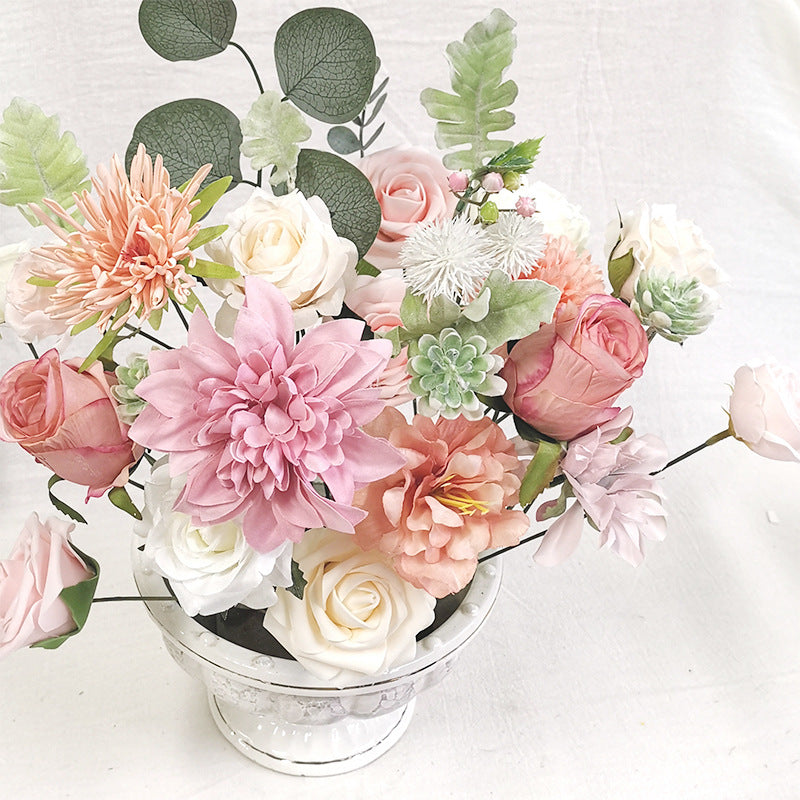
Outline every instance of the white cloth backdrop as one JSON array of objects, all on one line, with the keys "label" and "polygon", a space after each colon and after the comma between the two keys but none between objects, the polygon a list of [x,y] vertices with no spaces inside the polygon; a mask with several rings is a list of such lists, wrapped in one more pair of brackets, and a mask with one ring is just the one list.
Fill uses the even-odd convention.
[{"label": "white cloth backdrop", "polygon": [[[506,558],[506,581],[492,617],[446,683],[421,697],[411,727],[395,749],[358,773],[326,780],[278,776],[248,762],[219,737],[205,708],[201,690],[172,663],[139,604],[97,606],[84,632],[58,651],[25,650],[0,662],[0,786],[5,797],[188,798],[290,796],[298,798],[796,798],[800,789],[800,499],[800,467],[763,461],[730,439],[665,475],[671,530],[637,571],[596,546],[589,531],[573,560],[553,571],[535,566],[527,550]],[[791,0],[652,0],[531,0],[504,5],[518,21],[516,137],[546,136],[536,175],[567,193],[592,219],[594,256],[600,260],[606,221],[638,201],[672,202],[702,227],[730,278],[722,311],[708,333],[679,347],[658,339],[644,377],[630,393],[639,432],[657,432],[676,454],[726,426],[727,384],[740,363],[773,356],[799,369],[797,306],[800,301],[800,6]],[[0,29],[0,103],[20,94],[62,118],[94,165],[125,149],[135,122],[152,107],[180,97],[202,96],[218,100],[243,116],[257,92],[242,56],[233,49],[203,62],[169,64],[149,50],[138,33],[136,1],[3,2]],[[425,86],[447,87],[444,47],[492,9],[483,3],[379,2],[337,2],[361,16],[372,29],[390,82],[383,144],[414,143],[433,149],[433,126],[416,99]],[[43,471],[12,445],[0,445],[0,552],[7,552],[31,509],[48,514]],[[76,539],[102,561],[101,595],[131,593],[127,518],[97,500],[86,508],[91,524]],[[251,53],[266,84],[275,84],[271,42],[279,22],[311,2],[241,2],[235,39]],[[17,212],[0,208],[0,244],[31,237]],[[28,356],[26,350],[5,336],[0,344],[0,369]],[[225,203],[243,202],[242,186]]]}]

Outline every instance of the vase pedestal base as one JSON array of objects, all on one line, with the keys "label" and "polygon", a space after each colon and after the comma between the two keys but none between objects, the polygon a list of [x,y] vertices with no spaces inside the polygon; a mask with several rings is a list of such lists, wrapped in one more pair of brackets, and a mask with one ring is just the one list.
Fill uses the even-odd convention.
[{"label": "vase pedestal base", "polygon": [[250,759],[277,772],[301,776],[327,776],[341,774],[357,769],[370,763],[391,748],[400,738],[410,723],[415,704],[415,698],[401,708],[373,717],[348,716],[326,724],[307,724],[287,722],[272,715],[249,712],[215,696],[209,691],[207,698],[212,717],[224,737],[238,750]]}]

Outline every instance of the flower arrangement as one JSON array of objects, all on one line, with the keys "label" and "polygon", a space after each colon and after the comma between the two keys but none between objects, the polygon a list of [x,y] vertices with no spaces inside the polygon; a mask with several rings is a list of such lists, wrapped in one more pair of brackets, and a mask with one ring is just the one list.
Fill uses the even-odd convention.
[{"label": "flower arrangement", "polygon": [[[361,675],[379,675],[413,656],[416,635],[432,623],[436,600],[465,588],[481,560],[538,538],[537,563],[553,566],[567,558],[590,527],[601,544],[635,565],[644,559],[644,541],[664,539],[667,521],[656,475],[672,462],[656,436],[635,434],[620,397],[643,373],[654,341],[668,345],[705,332],[713,320],[724,276],[700,230],[669,206],[641,204],[610,223],[605,271],[587,250],[588,221],[564,195],[531,177],[542,140],[495,138],[512,127],[516,84],[505,76],[515,48],[514,21],[497,9],[448,48],[453,92],[426,89],[420,99],[434,122],[438,154],[410,146],[375,150],[387,88],[369,29],[349,12],[320,7],[287,19],[274,38],[278,90],[266,89],[248,55],[260,91],[244,120],[208,99],[179,100],[149,111],[135,127],[124,161],[115,155],[91,177],[74,139],[38,108],[18,98],[6,109],[0,129],[0,202],[18,209],[51,238],[33,249],[14,244],[0,252],[3,321],[33,352],[0,379],[0,438],[18,444],[54,474],[47,489],[61,515],[82,518],[51,492],[60,479],[84,486],[93,503],[104,496],[133,516],[145,555],[188,615],[224,614],[238,604],[254,609],[269,632],[309,671],[336,686]],[[0,656],[22,646],[56,647],[85,625],[98,581],[99,564],[72,544],[73,524],[31,516],[9,558],[0,562]],[[766,458],[800,461],[800,376],[786,367],[761,363],[736,371],[725,428],[700,447],[732,435]],[[211,57],[232,45],[237,12],[232,2],[173,3],[142,0],[138,24],[148,44],[168,61]],[[243,200],[224,220],[204,221],[227,190]],[[325,126],[329,151],[301,147],[317,122]],[[531,513],[549,529],[528,535]],[[242,177],[241,156],[249,160],[254,180]],[[80,357],[61,356],[88,339]]]}]

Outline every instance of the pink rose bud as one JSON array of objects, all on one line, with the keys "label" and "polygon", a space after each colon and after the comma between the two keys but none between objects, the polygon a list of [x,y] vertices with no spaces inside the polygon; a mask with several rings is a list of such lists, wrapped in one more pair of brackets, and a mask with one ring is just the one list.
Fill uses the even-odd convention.
[{"label": "pink rose bud", "polygon": [[453,192],[464,192],[467,188],[469,184],[468,174],[462,172],[453,172],[448,177],[448,185]]},{"label": "pink rose bud", "polygon": [[504,187],[503,176],[496,172],[491,172],[484,176],[482,180],[482,186],[487,192],[494,193],[501,191]]},{"label": "pink rose bud", "polygon": [[520,196],[515,203],[515,209],[520,216],[527,217],[531,217],[536,211],[536,205],[533,197]]}]

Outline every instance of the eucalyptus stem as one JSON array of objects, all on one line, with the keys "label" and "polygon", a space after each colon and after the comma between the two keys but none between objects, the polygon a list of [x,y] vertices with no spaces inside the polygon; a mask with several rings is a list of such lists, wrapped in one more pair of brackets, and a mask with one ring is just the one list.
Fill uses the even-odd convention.
[{"label": "eucalyptus stem", "polygon": [[144,596],[137,595],[133,596],[114,596],[95,598],[92,601],[93,604],[107,602],[120,602],[127,601],[131,602],[138,601],[173,601],[175,598],[171,596]]},{"label": "eucalyptus stem", "polygon": [[260,94],[264,93],[263,85],[254,63],[243,47],[233,41],[229,41],[229,45],[234,47],[240,51],[246,60],[251,69],[257,84]]}]

